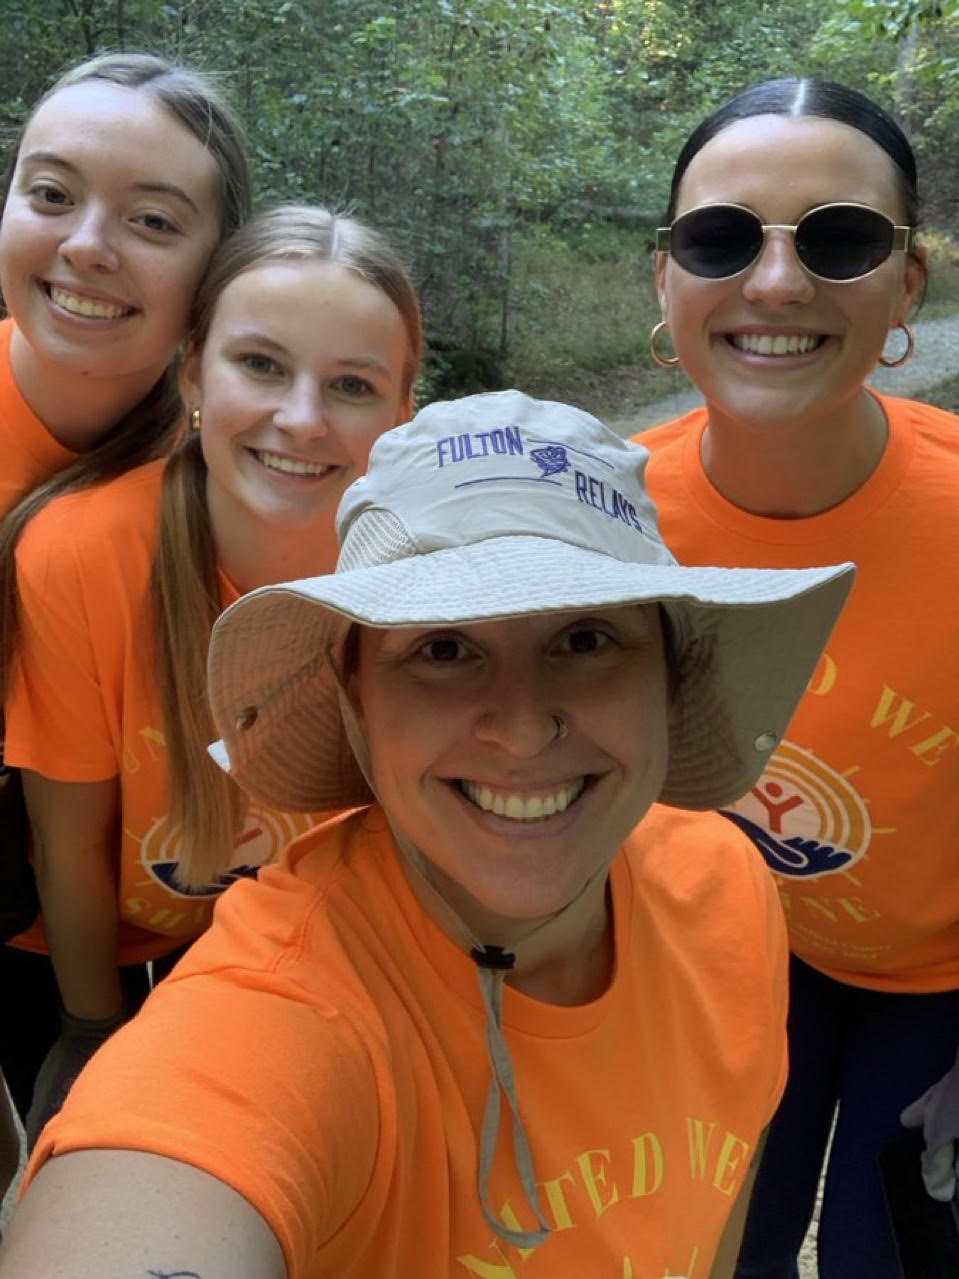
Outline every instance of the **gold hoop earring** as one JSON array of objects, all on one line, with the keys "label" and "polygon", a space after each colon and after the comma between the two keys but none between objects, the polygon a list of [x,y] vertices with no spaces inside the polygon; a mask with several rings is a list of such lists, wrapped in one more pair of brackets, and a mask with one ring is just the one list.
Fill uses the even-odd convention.
[{"label": "gold hoop earring", "polygon": [[652,359],[660,367],[669,369],[676,368],[680,363],[679,355],[665,356],[658,350],[657,341],[661,333],[668,332],[669,325],[665,320],[661,320],[652,328],[649,339],[649,348]]},{"label": "gold hoop earring", "polygon": [[200,431],[202,420],[200,407],[198,407],[193,409],[190,415],[190,424],[192,429],[196,431]]},{"label": "gold hoop earring", "polygon": [[906,346],[904,352],[896,358],[888,358],[884,355],[880,355],[878,363],[887,368],[897,368],[905,364],[914,355],[915,345],[915,336],[911,327],[905,322],[896,327],[905,333],[906,339]]}]

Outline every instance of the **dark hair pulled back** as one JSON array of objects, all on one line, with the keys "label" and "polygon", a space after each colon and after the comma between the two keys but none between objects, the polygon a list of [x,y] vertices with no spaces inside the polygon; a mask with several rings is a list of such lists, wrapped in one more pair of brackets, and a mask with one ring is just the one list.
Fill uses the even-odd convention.
[{"label": "dark hair pulled back", "polygon": [[911,226],[918,224],[919,202],[916,161],[910,143],[897,123],[886,111],[860,91],[840,83],[811,77],[790,77],[766,81],[749,87],[725,103],[698,125],[686,140],[674,168],[665,223],[674,221],[680,185],[691,161],[710,140],[734,122],[760,115],[824,118],[848,125],[871,139],[888,155],[893,164],[907,222]]}]

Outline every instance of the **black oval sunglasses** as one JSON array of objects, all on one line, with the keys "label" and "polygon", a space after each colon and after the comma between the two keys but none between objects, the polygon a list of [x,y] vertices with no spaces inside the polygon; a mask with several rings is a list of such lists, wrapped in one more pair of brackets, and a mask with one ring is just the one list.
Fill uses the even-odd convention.
[{"label": "black oval sunglasses", "polygon": [[730,203],[716,203],[692,209],[675,220],[671,226],[656,229],[656,251],[667,252],[685,270],[704,279],[726,279],[745,271],[761,255],[767,231],[780,230],[793,234],[796,252],[804,269],[814,277],[834,283],[858,280],[876,270],[896,250],[910,250],[915,245],[916,227],[897,225],[885,214],[869,206],[850,202],[824,204],[805,213],[795,225],[763,224],[759,216],[746,207]]}]

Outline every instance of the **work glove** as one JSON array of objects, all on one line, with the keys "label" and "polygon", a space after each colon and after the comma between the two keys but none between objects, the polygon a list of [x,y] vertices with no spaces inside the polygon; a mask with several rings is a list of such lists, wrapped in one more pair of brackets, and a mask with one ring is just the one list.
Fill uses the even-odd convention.
[{"label": "work glove", "polygon": [[935,1200],[947,1202],[956,1197],[959,1168],[959,1052],[956,1063],[942,1078],[903,1110],[900,1117],[903,1125],[910,1128],[922,1128],[925,1146],[921,1159],[923,1180],[928,1194]]},{"label": "work glove", "polygon": [[126,1010],[122,1009],[107,1019],[95,1020],[77,1018],[62,1010],[60,1015],[61,1033],[44,1060],[36,1079],[31,1106],[25,1122],[28,1149],[32,1150],[44,1126],[61,1108],[73,1083],[93,1054],[128,1018]]}]

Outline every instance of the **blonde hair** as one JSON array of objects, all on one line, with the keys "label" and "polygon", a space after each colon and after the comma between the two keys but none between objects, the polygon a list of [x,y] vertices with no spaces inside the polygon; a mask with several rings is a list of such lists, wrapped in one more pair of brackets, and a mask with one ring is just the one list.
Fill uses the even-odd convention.
[{"label": "blonde hair", "polygon": [[[206,655],[212,626],[221,609],[217,557],[206,501],[206,468],[196,431],[179,445],[166,467],[161,498],[158,540],[152,576],[157,667],[160,678],[169,779],[169,820],[180,836],[178,878],[185,887],[201,887],[213,881],[229,867],[244,806],[240,790],[211,760],[205,747],[216,736],[206,694]],[[402,391],[408,398],[421,363],[422,317],[414,285],[396,252],[380,234],[347,216],[318,207],[286,205],[256,216],[216,252],[194,302],[189,342],[197,353],[203,346],[221,293],[233,279],[269,259],[312,259],[342,264],[382,291],[396,305],[408,337]]]},{"label": "blonde hair", "polygon": [[[25,130],[40,106],[62,89],[89,81],[102,81],[142,91],[151,96],[204,145],[215,161],[220,175],[220,238],[230,235],[248,217],[251,201],[251,181],[242,126],[223,96],[203,74],[152,55],[133,53],[108,53],[83,62],[64,73],[34,107],[20,131],[2,183],[0,218],[6,206]],[[56,497],[99,485],[135,467],[169,453],[182,424],[175,365],[167,369],[149,392],[106,432],[96,446],[27,494],[0,520],[0,700],[5,694],[17,643],[18,615],[15,554],[20,538],[32,518]]]}]

